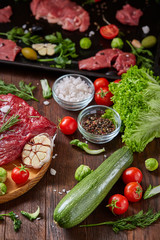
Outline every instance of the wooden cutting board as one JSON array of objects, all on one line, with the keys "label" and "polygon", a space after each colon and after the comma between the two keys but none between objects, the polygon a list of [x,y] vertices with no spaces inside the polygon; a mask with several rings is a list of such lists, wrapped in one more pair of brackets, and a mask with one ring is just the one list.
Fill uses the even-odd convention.
[{"label": "wooden cutting board", "polygon": [[51,159],[48,163],[47,163],[40,169],[38,169],[28,168],[29,172],[29,178],[27,182],[23,185],[17,184],[12,180],[11,175],[12,170],[15,166],[16,164],[17,166],[20,165],[22,163],[21,160],[16,160],[3,166],[2,167],[7,170],[7,179],[5,183],[7,187],[7,192],[5,195],[1,196],[0,197],[0,204],[14,199],[22,195],[32,188],[32,187],[36,185],[44,175],[48,168],[51,162],[52,158]]}]

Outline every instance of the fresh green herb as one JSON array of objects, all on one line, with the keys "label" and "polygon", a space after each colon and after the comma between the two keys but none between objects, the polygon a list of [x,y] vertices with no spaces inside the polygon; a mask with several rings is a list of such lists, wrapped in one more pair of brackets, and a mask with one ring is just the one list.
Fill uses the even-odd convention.
[{"label": "fresh green herb", "polygon": [[129,148],[134,152],[142,152],[148,143],[154,139],[160,137],[160,83],[160,78],[155,76],[152,71],[144,68],[139,69],[135,66],[129,69],[126,74],[122,74],[122,78],[121,83],[117,84],[113,82],[109,84],[109,88],[113,95],[112,100],[114,103],[113,107],[119,114],[122,122],[122,126],[121,131],[125,133],[122,135],[122,139]]},{"label": "fresh green herb", "polygon": [[[154,68],[153,67],[153,63],[155,62],[151,59],[153,56],[152,52],[148,50],[144,50],[144,48],[143,47],[139,48],[135,48],[127,39],[126,43],[127,42],[131,49],[131,51],[136,57],[136,64],[140,67],[144,67],[150,69]],[[149,57],[151,58],[148,58]]]},{"label": "fresh green herb", "polygon": [[14,115],[14,114],[5,122],[4,122],[0,128],[0,133],[4,132],[8,130],[13,126],[19,122],[20,121],[22,120],[19,119],[19,115]]},{"label": "fresh green herb", "polygon": [[104,118],[108,119],[113,122],[113,123],[116,127],[117,123],[115,118],[115,114],[114,111],[110,109],[106,109],[105,112],[101,117]]},{"label": "fresh green herb", "polygon": [[86,152],[87,153],[93,155],[99,154],[103,152],[105,152],[105,148],[100,149],[96,150],[93,150],[88,147],[88,144],[85,143],[80,141],[81,140],[75,139],[69,142],[71,143],[69,144],[74,145],[80,148]]},{"label": "fresh green herb", "polygon": [[48,79],[42,79],[40,80],[43,92],[43,96],[46,100],[47,99],[52,97],[52,89],[51,89],[47,80]]},{"label": "fresh green herb", "polygon": [[25,81],[20,81],[19,84],[19,89],[13,84],[4,84],[6,83],[2,80],[0,80],[0,94],[6,94],[10,93],[19,97],[25,100],[33,100],[38,101],[33,95],[33,90],[37,87],[33,86],[32,87],[32,83],[29,83],[28,85],[23,82]]},{"label": "fresh green herb", "polygon": [[39,216],[40,212],[40,210],[39,205],[36,211],[37,212],[32,213],[24,212],[26,211],[21,211],[22,216],[23,215],[31,221],[35,219]]},{"label": "fresh green herb", "polygon": [[75,175],[75,179],[78,181],[80,181],[92,172],[94,170],[91,170],[87,165],[83,165],[83,164],[79,166],[76,170]]},{"label": "fresh green herb", "polygon": [[53,62],[55,63],[50,66],[52,67],[61,68],[65,68],[67,64],[71,64],[71,60],[68,58],[75,58],[79,55],[76,54],[76,50],[75,43],[74,43],[68,38],[63,39],[63,38],[60,32],[56,32],[56,34],[53,34],[45,36],[45,40],[46,40],[49,42],[57,45],[55,48],[55,54],[59,55],[58,56],[54,58],[44,59],[38,59],[38,61],[43,62]]},{"label": "fresh green herb", "polygon": [[134,215],[130,216],[126,218],[123,218],[119,220],[115,221],[110,221],[96,224],[82,225],[79,227],[88,227],[104,225],[112,225],[112,228],[115,233],[119,233],[119,231],[129,230],[133,230],[137,228],[136,227],[144,228],[150,225],[156,221],[160,218],[160,211],[154,213],[152,209],[148,209],[148,210],[145,214],[142,209],[139,213],[138,213]]},{"label": "fresh green herb", "polygon": [[8,39],[16,42],[17,40],[21,40],[24,44],[29,45],[35,44],[38,43],[44,42],[44,40],[41,36],[37,35],[32,35],[32,33],[31,32],[25,33],[23,29],[18,27],[15,27],[13,28],[9,31],[5,33],[4,32],[0,32],[1,37],[2,36],[6,36]]},{"label": "fresh green herb", "polygon": [[12,211],[7,214],[1,214],[0,216],[0,220],[4,220],[3,216],[10,217],[13,222],[14,228],[14,229],[16,232],[20,229],[22,221],[21,223],[21,221],[13,211]]},{"label": "fresh green herb", "polygon": [[147,199],[156,195],[160,193],[160,185],[156,186],[152,186],[151,183],[145,192],[143,196],[144,199]]}]

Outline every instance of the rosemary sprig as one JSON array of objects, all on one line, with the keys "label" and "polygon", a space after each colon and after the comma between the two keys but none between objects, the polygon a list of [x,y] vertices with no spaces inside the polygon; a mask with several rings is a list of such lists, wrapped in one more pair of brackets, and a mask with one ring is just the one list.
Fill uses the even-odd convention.
[{"label": "rosemary sprig", "polygon": [[160,211],[154,213],[152,209],[149,208],[147,212],[145,214],[142,209],[138,214],[132,215],[126,218],[123,218],[119,220],[115,221],[111,221],[95,224],[84,225],[80,225],[80,227],[89,227],[105,225],[112,225],[112,228],[115,233],[118,233],[119,231],[128,230],[132,230],[136,228],[137,227],[144,228],[150,225],[156,221],[160,218]]},{"label": "rosemary sprig", "polygon": [[10,127],[11,127],[16,124],[20,121],[22,120],[19,119],[19,115],[14,115],[14,114],[5,122],[4,122],[0,128],[0,133],[4,132],[10,129]]}]

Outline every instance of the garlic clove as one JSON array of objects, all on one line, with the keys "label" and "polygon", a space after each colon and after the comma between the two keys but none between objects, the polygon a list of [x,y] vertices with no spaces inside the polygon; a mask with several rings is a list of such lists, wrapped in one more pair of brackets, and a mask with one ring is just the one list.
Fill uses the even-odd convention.
[{"label": "garlic clove", "polygon": [[44,44],[32,44],[32,48],[38,51],[39,50],[43,48],[44,46]]},{"label": "garlic clove", "polygon": [[50,47],[48,47],[47,50],[47,55],[51,56],[54,55],[55,51],[54,48]]},{"label": "garlic clove", "polygon": [[42,56],[45,56],[47,53],[47,49],[43,47],[43,49],[42,47],[39,51],[38,49],[38,53]]}]

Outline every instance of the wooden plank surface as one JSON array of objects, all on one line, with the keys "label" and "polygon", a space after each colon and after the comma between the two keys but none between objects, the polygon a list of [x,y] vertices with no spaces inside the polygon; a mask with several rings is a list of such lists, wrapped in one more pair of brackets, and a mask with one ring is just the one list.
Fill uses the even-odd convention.
[{"label": "wooden plank surface", "polygon": [[[133,231],[123,232],[115,234],[110,226],[103,226],[91,228],[81,228],[78,226],[71,229],[64,229],[57,227],[53,221],[53,211],[60,200],[66,193],[58,194],[64,189],[68,191],[75,185],[74,174],[77,167],[81,164],[87,164],[93,169],[100,165],[106,157],[123,145],[121,139],[120,135],[110,142],[104,145],[89,144],[91,148],[106,147],[106,152],[98,156],[91,156],[86,154],[80,150],[69,145],[70,140],[76,138],[82,139],[81,134],[77,131],[73,136],[65,136],[58,129],[58,133],[55,144],[54,154],[58,154],[56,158],[52,160],[51,165],[46,173],[39,183],[26,193],[18,198],[6,203],[0,204],[0,214],[12,211],[19,215],[22,222],[21,230],[18,233],[14,232],[13,225],[10,219],[8,218],[4,221],[0,221],[0,240],[33,240],[76,240],[143,240],[155,240],[160,239],[159,234],[159,221],[155,224],[145,229],[137,229]],[[1,65],[0,68],[0,79],[4,80],[7,83],[13,83],[17,85],[20,80],[23,80],[27,83],[31,82],[38,87],[35,91],[35,95],[39,100],[39,102],[29,101],[27,102],[31,105],[43,115],[58,125],[58,120],[67,115],[77,118],[79,112],[71,112],[61,109],[53,99],[49,100],[50,104],[46,107],[43,103],[42,93],[39,80],[43,78],[48,78],[51,87],[55,79],[60,75],[53,72],[44,72],[18,68]],[[151,173],[146,170],[143,161],[149,157],[154,157],[160,160],[160,143],[158,138],[148,145],[144,152],[140,154],[134,154],[134,161],[133,166],[139,167],[142,171],[144,175],[142,183],[143,188],[146,189],[149,184],[156,185],[160,184],[160,171],[159,169]],[[106,198],[97,208],[83,223],[84,224],[94,223],[118,219],[119,217],[113,216],[111,212],[105,207],[108,201],[109,196],[116,193],[120,193],[123,194],[124,185],[121,178],[112,189]],[[130,204],[128,211],[123,217],[136,213],[143,209],[144,211],[148,209],[149,206],[156,210],[160,210],[159,203],[160,199],[160,195],[147,200],[142,200],[137,203]],[[34,212],[37,208],[40,205],[41,219],[31,222],[21,215],[20,212],[22,210],[30,212]],[[51,166],[53,168],[58,172],[53,177],[49,172]]]}]

